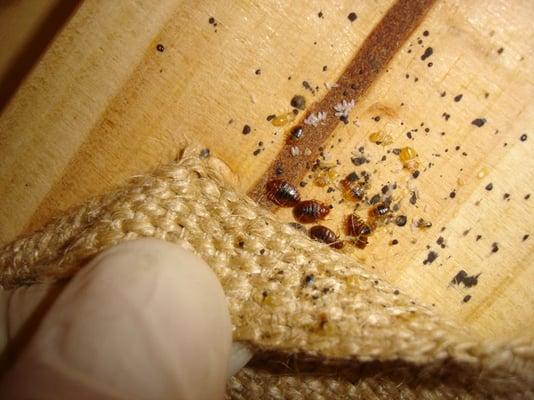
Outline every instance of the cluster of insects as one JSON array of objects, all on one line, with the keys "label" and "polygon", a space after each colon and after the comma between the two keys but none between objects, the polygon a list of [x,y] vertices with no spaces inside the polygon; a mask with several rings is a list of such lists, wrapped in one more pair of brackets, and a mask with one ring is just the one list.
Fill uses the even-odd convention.
[{"label": "cluster of insects", "polygon": [[[368,212],[368,221],[364,220],[356,214],[350,214],[345,220],[345,229],[346,239],[342,239],[328,227],[321,225],[314,225],[308,231],[309,236],[315,240],[329,245],[337,249],[342,249],[346,241],[361,249],[365,248],[368,242],[368,238],[376,227],[378,222],[390,213],[389,205],[383,202],[379,202],[371,207]],[[292,207],[295,220],[303,224],[315,223],[326,218],[330,211],[331,207],[317,200],[301,200],[300,194],[296,188],[288,182],[278,179],[267,182],[267,198],[279,207]],[[346,177],[340,184],[353,198],[362,199],[364,195],[364,190],[362,186],[356,183],[357,179],[353,174]]]}]

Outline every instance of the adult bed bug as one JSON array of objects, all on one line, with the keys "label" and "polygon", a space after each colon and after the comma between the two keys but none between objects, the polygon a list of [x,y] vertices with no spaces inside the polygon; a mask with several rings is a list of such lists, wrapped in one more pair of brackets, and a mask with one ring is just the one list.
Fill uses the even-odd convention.
[{"label": "adult bed bug", "polygon": [[317,225],[312,227],[309,231],[310,237],[317,241],[327,244],[337,249],[341,249],[343,246],[343,242],[339,240],[338,236],[330,229],[321,225]]},{"label": "adult bed bug", "polygon": [[347,217],[346,224],[346,232],[348,236],[352,237],[351,242],[357,247],[362,249],[365,248],[368,243],[368,237],[372,232],[371,227],[366,223],[357,215],[352,214]]},{"label": "adult bed bug", "polygon": [[326,215],[331,211],[328,206],[316,200],[306,200],[297,204],[293,210],[293,213],[296,220],[302,223],[311,223],[315,222],[320,219],[324,219]]},{"label": "adult bed bug", "polygon": [[283,207],[292,207],[298,204],[300,200],[300,195],[298,191],[294,186],[287,182],[282,180],[275,179],[268,182],[266,186],[267,190],[267,195],[268,199],[277,205]]}]

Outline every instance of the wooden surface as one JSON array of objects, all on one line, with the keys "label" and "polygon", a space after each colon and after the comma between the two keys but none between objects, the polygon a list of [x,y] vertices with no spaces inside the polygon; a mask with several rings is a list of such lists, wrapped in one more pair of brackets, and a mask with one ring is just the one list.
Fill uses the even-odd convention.
[{"label": "wooden surface", "polygon": [[[236,2],[156,0],[139,3],[84,1],[0,115],[0,244],[37,227],[62,210],[172,158],[184,144],[197,141],[226,162],[236,175],[239,189],[248,192],[263,175],[284,144],[289,125],[276,129],[265,117],[291,111],[290,100],[296,93],[306,96],[308,106],[321,100],[395,1],[391,0],[356,2]],[[380,191],[381,184],[396,182],[402,213],[408,216],[408,224],[401,228],[392,224],[374,233],[366,250],[346,250],[366,267],[454,319],[465,322],[486,338],[518,335],[534,328],[534,269],[531,264],[534,224],[532,199],[524,199],[532,190],[533,170],[534,72],[534,3],[527,0],[438,0],[365,94],[358,98],[347,125],[339,124],[323,147],[325,159],[340,162],[336,169],[340,176],[364,169],[372,173],[370,195]],[[337,204],[341,197],[337,183],[330,194],[307,177],[301,196],[329,201],[335,206],[325,224],[340,233],[343,216],[353,209],[350,203]],[[416,149],[421,165],[419,178],[414,179],[391,150],[409,145]],[[478,280],[472,287],[449,283],[461,269]],[[369,134],[378,131],[390,135],[392,143],[386,147],[369,142]],[[371,162],[359,167],[350,162],[360,145]],[[411,227],[413,219],[431,220],[433,226],[425,231]],[[320,87],[314,96],[302,86],[303,80]],[[289,209],[276,211],[283,220],[293,220]],[[432,263],[423,264],[431,250],[439,255]],[[480,117],[487,121],[481,128],[470,123]],[[429,46],[434,53],[423,61],[420,57]],[[244,124],[253,127],[250,135],[241,134]],[[415,206],[408,201],[412,191],[418,196]],[[351,11],[358,15],[352,23],[347,17]],[[356,211],[365,216],[365,206]],[[213,16],[218,26],[208,22]]]}]

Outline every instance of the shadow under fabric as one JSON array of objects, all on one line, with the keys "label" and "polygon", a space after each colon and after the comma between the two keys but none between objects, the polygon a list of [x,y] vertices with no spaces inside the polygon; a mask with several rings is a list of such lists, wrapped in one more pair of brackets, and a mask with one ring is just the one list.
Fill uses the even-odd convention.
[{"label": "shadow under fabric", "polygon": [[252,362],[229,381],[226,397],[236,399],[350,399],[534,398],[534,341],[532,337],[496,342],[486,342],[444,318],[361,268],[351,259],[309,238],[277,219],[244,195],[237,193],[218,170],[216,158],[201,159],[196,149],[188,148],[178,160],[162,167],[153,173],[136,177],[124,186],[69,211],[37,232],[8,244],[0,252],[0,283],[7,288],[68,278],[97,253],[122,241],[145,237],[154,237],[181,244],[191,249],[206,261],[216,273],[225,291],[232,320],[234,341],[246,343],[257,353]]}]

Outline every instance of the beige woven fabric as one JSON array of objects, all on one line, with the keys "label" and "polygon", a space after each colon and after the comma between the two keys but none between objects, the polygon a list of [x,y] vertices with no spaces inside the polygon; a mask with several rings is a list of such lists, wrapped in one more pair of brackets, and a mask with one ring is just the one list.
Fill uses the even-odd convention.
[{"label": "beige woven fabric", "polygon": [[280,222],[245,196],[237,193],[224,180],[212,161],[202,159],[191,148],[180,160],[162,167],[152,174],[133,178],[127,185],[70,211],[38,232],[7,245],[0,253],[0,283],[6,288],[69,277],[96,253],[121,241],[144,237],[155,237],[189,246],[210,265],[218,276],[225,290],[234,327],[234,340],[248,343],[262,354],[262,361],[238,374],[229,385],[229,396],[240,399],[251,398],[325,398],[436,398],[460,396],[534,397],[534,343],[532,338],[505,343],[484,343],[359,267],[353,260],[321,244],[312,241],[289,226]]}]

